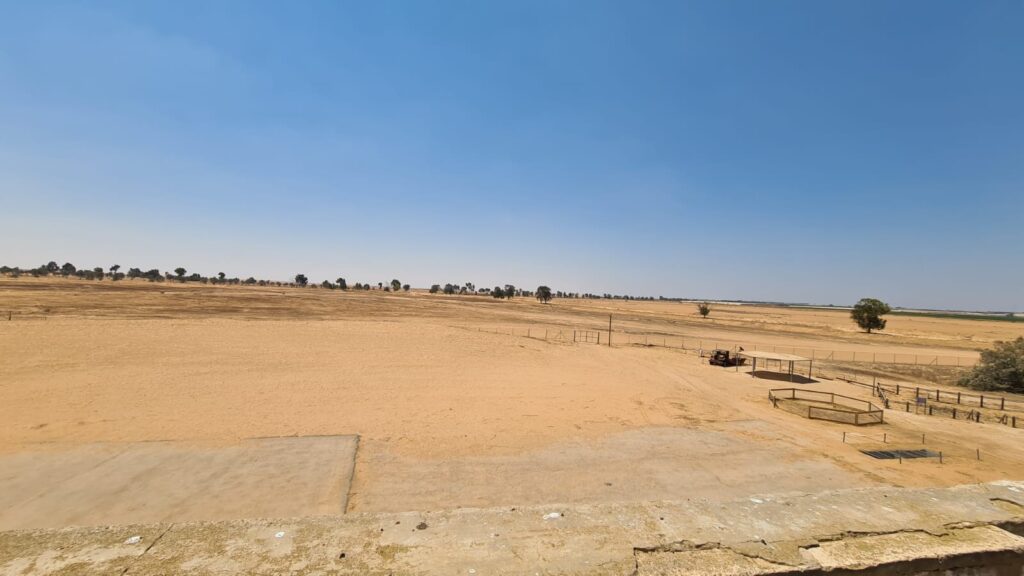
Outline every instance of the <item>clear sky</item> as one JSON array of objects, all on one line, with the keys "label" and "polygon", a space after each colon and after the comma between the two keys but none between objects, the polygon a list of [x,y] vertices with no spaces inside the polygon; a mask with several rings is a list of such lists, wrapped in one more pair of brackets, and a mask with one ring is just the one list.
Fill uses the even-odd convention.
[{"label": "clear sky", "polygon": [[867,295],[905,306],[1024,311],[1024,1],[905,1],[511,2],[33,2],[0,0],[0,264],[34,266],[52,259],[90,266],[186,267],[194,272],[287,279],[302,271],[315,281],[345,277],[350,283],[399,279],[417,286],[471,281],[480,286],[547,284],[558,290],[847,304]]}]

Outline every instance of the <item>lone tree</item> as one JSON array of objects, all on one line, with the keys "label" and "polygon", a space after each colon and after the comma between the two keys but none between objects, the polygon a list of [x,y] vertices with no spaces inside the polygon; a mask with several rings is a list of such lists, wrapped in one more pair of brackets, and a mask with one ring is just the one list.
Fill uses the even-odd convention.
[{"label": "lone tree", "polygon": [[886,324],[886,320],[880,317],[892,311],[890,306],[879,300],[871,298],[863,298],[855,305],[851,311],[851,317],[857,324],[860,328],[865,330],[869,334],[874,330],[881,330],[885,328]]},{"label": "lone tree", "polygon": [[536,299],[542,303],[548,303],[552,298],[551,289],[547,286],[542,285],[537,287],[536,292]]},{"label": "lone tree", "polygon": [[706,302],[702,302],[697,305],[699,314],[704,318],[708,316],[711,310],[710,305]]},{"label": "lone tree", "polygon": [[184,281],[183,279],[187,271],[184,267],[179,267],[174,270],[174,271],[180,281]]},{"label": "lone tree", "polygon": [[295,277],[295,283],[299,285],[305,287],[308,283],[308,278],[303,274],[297,274]]},{"label": "lone tree", "polygon": [[1015,340],[1006,342],[1000,341],[996,342],[993,349],[982,351],[980,362],[967,374],[960,379],[959,384],[973,389],[1013,393],[1024,393],[1024,337],[1019,337]]},{"label": "lone tree", "polygon": [[346,281],[345,278],[338,278],[336,281],[339,289],[342,290],[348,290],[348,286]]},{"label": "lone tree", "polygon": [[398,292],[401,288],[402,284],[398,279],[394,279],[390,282],[390,286],[393,292]]}]

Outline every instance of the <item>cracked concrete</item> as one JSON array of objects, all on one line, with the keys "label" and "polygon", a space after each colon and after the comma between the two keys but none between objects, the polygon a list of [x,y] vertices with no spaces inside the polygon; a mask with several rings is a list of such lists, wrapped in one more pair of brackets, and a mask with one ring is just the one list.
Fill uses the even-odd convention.
[{"label": "cracked concrete", "polygon": [[[877,488],[782,496],[765,495],[721,503],[697,499],[646,503],[501,508],[166,524],[134,526],[0,532],[0,575],[136,574],[283,574],[396,575],[413,574],[675,575],[830,574],[906,574],[939,571],[979,574],[1020,574],[1024,556],[1024,539],[1012,532],[1024,524],[1024,483],[1003,482],[938,489]],[[125,544],[132,535],[141,536],[138,544]]]}]

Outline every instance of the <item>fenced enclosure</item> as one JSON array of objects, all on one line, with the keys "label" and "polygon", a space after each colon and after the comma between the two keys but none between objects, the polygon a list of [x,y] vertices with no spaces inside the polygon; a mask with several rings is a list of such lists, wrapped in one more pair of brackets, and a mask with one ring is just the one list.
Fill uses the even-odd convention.
[{"label": "fenced enclosure", "polygon": [[769,390],[769,399],[775,408],[781,408],[792,413],[805,416],[810,419],[818,419],[859,426],[873,424],[880,424],[884,422],[883,410],[869,402],[835,393],[793,388],[783,388]]},{"label": "fenced enclosure", "polygon": [[585,330],[573,330],[573,342],[600,344],[601,342],[601,334],[599,331]]},{"label": "fenced enclosure", "polygon": [[[994,461],[1011,466],[1019,463],[1019,458],[1014,454],[991,449],[983,450],[981,446],[965,445],[962,439],[954,435],[933,432],[917,434],[908,434],[904,432],[863,432],[843,431],[842,436],[842,443],[852,446],[867,456],[883,460],[898,460],[900,464],[908,462],[929,463],[940,465],[946,463],[958,463]],[[891,457],[872,453],[892,453]],[[907,452],[917,452],[920,456],[908,455]]]},{"label": "fenced enclosure", "polygon": [[[875,378],[870,382],[860,381],[850,375],[839,375],[836,379],[855,385],[871,389],[872,394],[890,403],[906,404],[907,412],[910,405],[922,404],[918,399],[924,399],[923,405],[934,411],[939,410],[961,415],[968,412],[970,408],[983,408],[989,410],[1019,412],[1024,413],[1024,400],[991,394],[977,394],[968,392],[944,390],[900,383],[890,384],[883,384]],[[903,401],[900,396],[909,396],[911,400]],[[1016,423],[1016,418],[1011,415],[1007,419]]]}]

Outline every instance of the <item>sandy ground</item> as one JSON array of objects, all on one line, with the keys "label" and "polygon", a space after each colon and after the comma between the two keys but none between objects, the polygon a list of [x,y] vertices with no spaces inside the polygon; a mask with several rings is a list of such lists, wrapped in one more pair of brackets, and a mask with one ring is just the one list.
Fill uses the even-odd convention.
[{"label": "sandy ground", "polygon": [[[259,436],[361,435],[348,511],[388,511],[525,504],[710,498],[876,485],[928,486],[1024,477],[1023,430],[887,411],[887,423],[843,437],[853,427],[809,420],[770,407],[766,391],[786,384],[706,365],[692,353],[660,348],[567,344],[479,331],[510,326],[586,327],[599,325],[611,310],[623,330],[714,337],[717,333],[750,342],[808,343],[821,348],[905,349],[964,355],[993,339],[1012,337],[1019,324],[892,317],[892,334],[867,336],[852,330],[845,312],[755,307],[720,312],[721,318],[703,321],[685,304],[564,301],[545,306],[525,299],[509,302],[424,294],[345,293],[310,289],[271,289],[0,279],[0,310],[12,310],[12,320],[0,322],[0,454],[69,450],[94,442],[177,441],[228,445]],[[945,462],[877,462],[858,451],[875,445],[919,447],[922,432],[930,449],[945,451]],[[864,396],[864,389],[825,380],[800,386]]]}]

